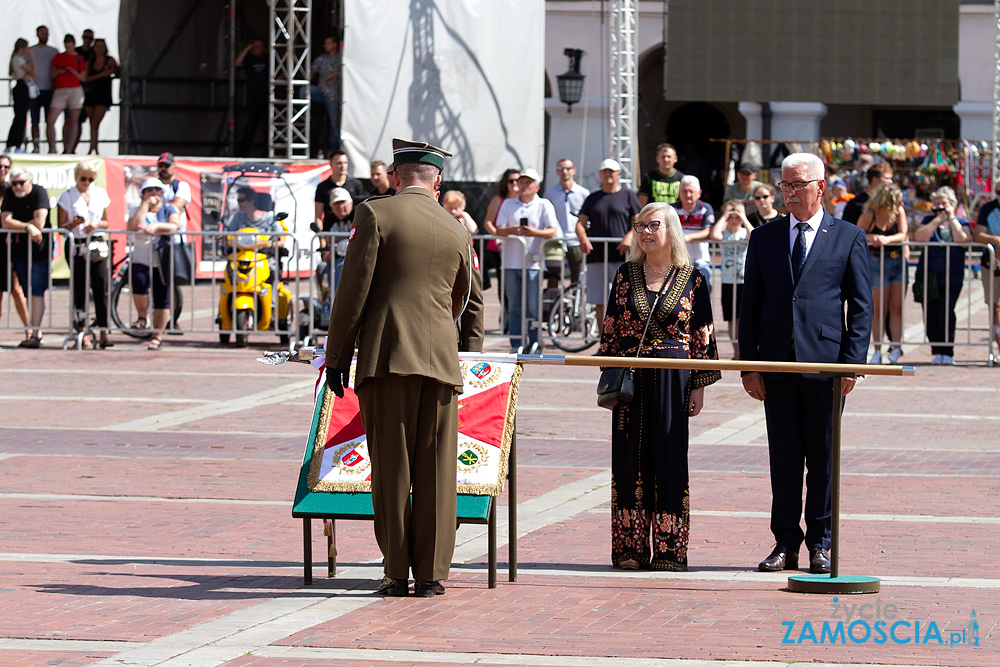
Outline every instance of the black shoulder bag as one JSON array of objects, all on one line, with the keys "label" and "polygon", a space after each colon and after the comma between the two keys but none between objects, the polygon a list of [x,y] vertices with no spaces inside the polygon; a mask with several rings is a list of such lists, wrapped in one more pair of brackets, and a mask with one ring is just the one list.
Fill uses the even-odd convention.
[{"label": "black shoulder bag", "polygon": [[[634,368],[616,367],[602,371],[597,389],[598,398],[597,400],[598,406],[611,410],[620,405],[629,404],[634,396]],[[664,281],[650,310],[635,356],[638,357],[648,329],[650,322],[667,285],[671,282],[675,273],[673,267]]]}]

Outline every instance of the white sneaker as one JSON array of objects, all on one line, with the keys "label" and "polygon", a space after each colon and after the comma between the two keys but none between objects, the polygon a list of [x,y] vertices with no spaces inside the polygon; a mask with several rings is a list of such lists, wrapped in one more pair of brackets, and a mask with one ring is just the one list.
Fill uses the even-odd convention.
[{"label": "white sneaker", "polygon": [[933,358],[931,363],[935,365],[940,365],[944,363],[943,360],[943,355],[939,354],[938,354],[933,357]]},{"label": "white sneaker", "polygon": [[953,356],[949,355],[941,355],[941,364],[946,365],[954,365],[954,360]]},{"label": "white sneaker", "polygon": [[902,350],[898,347],[893,347],[890,351],[888,358],[889,363],[895,365],[903,354]]},{"label": "white sneaker", "polygon": [[868,363],[871,365],[882,365],[882,356],[880,350],[876,350],[870,359]]}]

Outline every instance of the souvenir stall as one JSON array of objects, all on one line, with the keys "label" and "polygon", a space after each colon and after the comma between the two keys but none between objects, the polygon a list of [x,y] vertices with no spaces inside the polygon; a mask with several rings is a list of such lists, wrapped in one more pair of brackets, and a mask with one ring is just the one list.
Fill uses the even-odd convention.
[{"label": "souvenir stall", "polygon": [[973,220],[984,197],[989,198],[992,192],[991,178],[992,168],[991,154],[987,141],[971,142],[963,139],[955,140],[940,139],[876,140],[849,138],[824,138],[819,143],[819,150],[831,171],[837,171],[846,176],[855,169],[858,157],[868,153],[880,161],[889,162],[904,195],[904,205],[908,211],[922,213],[929,211],[929,197],[938,188],[947,185],[953,187],[967,215]]}]

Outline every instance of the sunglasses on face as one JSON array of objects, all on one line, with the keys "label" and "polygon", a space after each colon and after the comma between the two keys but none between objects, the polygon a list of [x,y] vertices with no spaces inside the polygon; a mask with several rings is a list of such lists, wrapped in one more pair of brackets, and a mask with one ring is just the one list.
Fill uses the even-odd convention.
[{"label": "sunglasses on face", "polygon": [[762,196],[754,196],[753,199],[758,200],[765,200],[771,197],[769,196],[771,195],[766,195]]},{"label": "sunglasses on face", "polygon": [[237,202],[240,203],[245,203],[250,201],[250,199],[245,197],[241,197],[243,198],[237,198]]},{"label": "sunglasses on face", "polygon": [[169,168],[172,165],[168,163],[158,163],[158,168],[163,169]]},{"label": "sunglasses on face", "polygon": [[12,186],[22,186],[28,181],[24,180],[12,180],[11,183]]},{"label": "sunglasses on face", "polygon": [[78,177],[78,181],[83,182],[92,182],[95,180],[94,177],[84,176]]},{"label": "sunglasses on face", "polygon": [[507,184],[515,184],[518,182],[518,178],[511,178],[507,180]]}]

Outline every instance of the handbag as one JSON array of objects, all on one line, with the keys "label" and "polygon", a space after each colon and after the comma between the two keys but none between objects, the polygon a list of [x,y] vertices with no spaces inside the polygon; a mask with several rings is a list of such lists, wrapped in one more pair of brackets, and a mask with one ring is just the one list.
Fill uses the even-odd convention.
[{"label": "handbag", "polygon": [[180,285],[191,285],[195,274],[194,267],[194,248],[190,241],[174,245],[173,254],[173,263],[174,283]]},{"label": "handbag", "polygon": [[98,235],[93,235],[87,245],[87,252],[92,263],[98,263],[107,260],[110,255],[110,246],[106,235],[102,234]]},{"label": "handbag", "polygon": [[[616,407],[630,403],[634,395],[634,368],[615,367],[602,370],[597,389],[597,403],[599,407],[612,410]],[[670,283],[675,273],[674,267],[665,279],[650,310],[635,356],[638,357],[648,329],[650,322],[668,283]]]},{"label": "handbag", "polygon": [[27,88],[29,99],[33,100],[38,98],[40,95],[40,90],[36,83],[31,79],[27,79],[25,82]]}]

